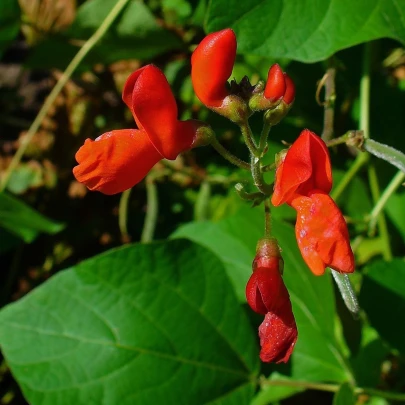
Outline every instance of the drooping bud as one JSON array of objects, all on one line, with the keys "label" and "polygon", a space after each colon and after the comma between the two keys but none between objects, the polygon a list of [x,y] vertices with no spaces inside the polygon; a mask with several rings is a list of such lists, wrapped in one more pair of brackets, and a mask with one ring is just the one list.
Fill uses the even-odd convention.
[{"label": "drooping bud", "polygon": [[280,253],[280,249],[276,240],[272,238],[265,238],[258,241],[256,255],[253,262],[253,273],[248,282],[246,288],[246,295],[248,303],[255,312],[265,315],[265,319],[259,328],[259,333],[261,348],[260,357],[263,362],[287,362],[293,350],[298,334],[289,295],[282,278],[283,266],[283,261]]}]

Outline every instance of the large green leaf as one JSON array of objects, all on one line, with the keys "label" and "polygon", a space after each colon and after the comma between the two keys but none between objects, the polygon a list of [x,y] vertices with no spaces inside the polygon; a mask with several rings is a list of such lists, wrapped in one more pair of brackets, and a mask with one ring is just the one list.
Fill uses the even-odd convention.
[{"label": "large green leaf", "polygon": [[18,199],[4,192],[0,193],[0,226],[19,237],[28,243],[33,241],[41,231],[50,234],[54,234],[60,231],[64,228],[63,224],[55,222],[45,217]]},{"label": "large green leaf", "polygon": [[360,299],[361,306],[366,312],[371,325],[377,330],[381,337],[393,347],[405,354],[405,342],[403,334],[402,321],[402,315],[405,311],[405,262],[401,259],[397,259],[390,262],[382,261],[375,262],[369,266],[361,288]]},{"label": "large green leaf", "polygon": [[[313,380],[344,381],[351,377],[351,373],[347,367],[334,337],[334,320],[335,316],[334,297],[330,276],[315,277],[305,265],[299,252],[295,238],[293,227],[273,218],[272,224],[273,234],[278,240],[283,252],[284,266],[284,279],[290,293],[299,333],[299,337],[292,359],[292,376],[298,379]],[[239,298],[244,300],[244,291],[246,283],[251,273],[251,264],[255,255],[255,246],[259,238],[263,236],[263,219],[262,209],[244,210],[234,216],[215,224],[207,222],[192,223],[179,228],[173,237],[186,237],[207,247],[213,251],[221,258],[232,281]]]},{"label": "large green leaf", "polygon": [[383,37],[395,38],[405,44],[405,6],[404,2],[393,0],[271,0],[254,0],[247,2],[243,2],[236,0],[216,0],[210,2],[209,12],[206,27],[209,32],[229,27],[235,30],[238,41],[238,52],[243,53],[253,53],[258,55],[276,57],[285,57],[305,62],[313,62],[325,59],[337,51],[360,43]]},{"label": "large green leaf", "polygon": [[253,376],[257,373],[259,360],[256,339],[242,307],[238,302],[220,261],[206,249],[183,239],[169,242],[124,247],[93,258],[55,276],[22,300],[0,311],[0,342],[5,357],[31,405],[114,404],[126,405],[140,404],[189,404],[232,405],[248,403],[254,392]]},{"label": "large green leaf", "polygon": [[18,4],[18,0],[1,0],[0,3],[0,58],[3,51],[9,44],[17,35],[19,31],[20,23],[20,9]]},{"label": "large green leaf", "polygon": [[[175,49],[181,48],[182,43],[176,35],[160,26],[153,15],[145,4],[139,1],[131,1],[119,17],[114,25],[94,48],[85,61],[83,66],[98,63],[108,64],[123,59],[150,59],[162,53]],[[84,3],[78,10],[76,18],[73,24],[65,35],[70,38],[84,40],[91,36],[102,23],[117,0],[91,0]],[[77,51],[77,48],[70,44],[65,40],[55,37],[45,41],[37,46],[27,63],[31,67],[41,67],[48,66],[50,61],[53,66],[66,66]],[[50,60],[45,56],[50,54],[55,56]]]}]

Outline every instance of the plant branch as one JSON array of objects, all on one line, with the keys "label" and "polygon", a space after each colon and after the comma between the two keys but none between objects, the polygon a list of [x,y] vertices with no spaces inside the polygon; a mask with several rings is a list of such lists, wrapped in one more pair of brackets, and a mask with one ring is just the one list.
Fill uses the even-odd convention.
[{"label": "plant branch", "polygon": [[[285,380],[273,380],[261,379],[260,382],[262,386],[281,386],[292,387],[322,391],[331,392],[337,392],[341,386],[338,384],[333,384],[315,383],[303,381]],[[370,388],[356,387],[355,386],[354,391],[356,395],[361,395],[376,396],[384,398],[398,401],[405,402],[405,394],[401,393],[389,392]]]},{"label": "plant branch", "polygon": [[210,144],[218,153],[231,163],[242,169],[249,170],[250,170],[250,164],[240,159],[227,150],[226,148],[222,146],[216,138],[213,138]]},{"label": "plant branch", "polygon": [[336,96],[335,87],[335,81],[336,69],[332,67],[327,69],[325,75],[326,77],[324,83],[325,91],[324,112],[324,124],[323,131],[321,137],[324,141],[332,140],[334,129],[334,109]]},{"label": "plant branch", "polygon": [[118,0],[98,29],[95,32],[83,45],[71,61],[48,96],[33,122],[28,130],[27,134],[21,142],[19,147],[12,159],[0,183],[0,192],[4,191],[8,183],[12,173],[18,165],[33,137],[37,132],[45,117],[61,91],[78,66],[89,52],[104,35],[117,17],[129,1],[130,0]]},{"label": "plant branch", "polygon": [[130,196],[132,190],[131,188],[129,189],[124,191],[121,196],[119,204],[118,219],[119,227],[121,235],[122,243],[129,243],[131,239],[127,229],[128,208],[128,204]]},{"label": "plant branch", "polygon": [[146,243],[150,243],[153,239],[154,233],[156,226],[157,219],[158,213],[158,200],[157,189],[153,175],[149,175],[146,177],[146,181],[147,203],[146,214],[143,228],[141,236],[141,242]]},{"label": "plant branch", "polygon": [[375,227],[376,225],[377,219],[380,213],[384,208],[389,198],[405,180],[405,173],[399,170],[379,198],[370,214],[369,219],[369,234],[374,234]]},{"label": "plant branch", "polygon": [[249,122],[243,123],[245,124],[240,125],[241,132],[243,136],[245,142],[251,154],[256,157],[260,157],[261,154],[259,150],[253,137],[253,135],[250,127],[248,123]]}]

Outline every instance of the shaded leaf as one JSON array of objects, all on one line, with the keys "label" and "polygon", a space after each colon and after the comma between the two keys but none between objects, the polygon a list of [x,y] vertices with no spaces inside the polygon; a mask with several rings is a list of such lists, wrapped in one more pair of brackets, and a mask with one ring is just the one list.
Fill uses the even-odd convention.
[{"label": "shaded leaf", "polygon": [[398,327],[401,317],[405,310],[405,261],[396,258],[395,260],[388,262],[381,260],[373,263],[367,267],[367,271],[362,286],[360,296],[360,302],[361,306],[366,312],[371,325],[376,329],[381,337],[393,347],[405,354],[405,341],[401,332]]},{"label": "shaded leaf", "polygon": [[96,257],[58,274],[17,303],[8,306],[0,312],[0,342],[5,358],[31,405],[67,405],[87,403],[108,404],[210,404],[224,405],[248,403],[254,392],[252,377],[258,370],[258,348],[247,318],[236,298],[219,260],[207,250],[188,241],[175,240],[167,243],[127,246]]},{"label": "shaded leaf", "polygon": [[2,53],[13,39],[17,36],[20,26],[20,9],[18,4],[18,0],[1,0],[0,3],[0,58]]},{"label": "shaded leaf", "polygon": [[206,26],[209,32],[229,27],[235,30],[238,41],[238,53],[249,53],[280,58],[285,57],[304,62],[313,62],[325,59],[339,50],[364,42],[383,37],[393,38],[405,43],[405,7],[403,3],[395,0],[331,0],[327,1],[307,0],[256,0],[248,2],[241,2],[237,0],[218,0],[211,1]]},{"label": "shaded leaf", "polygon": [[54,234],[60,231],[64,228],[63,224],[50,220],[27,205],[18,199],[4,192],[0,194],[0,226],[12,233],[18,236],[26,242],[29,243],[35,239],[39,233],[44,232],[50,234]]}]

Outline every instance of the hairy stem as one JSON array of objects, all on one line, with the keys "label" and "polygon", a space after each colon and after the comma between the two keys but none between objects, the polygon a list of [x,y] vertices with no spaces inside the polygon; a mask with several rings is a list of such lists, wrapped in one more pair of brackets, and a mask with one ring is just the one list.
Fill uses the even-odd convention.
[{"label": "hairy stem", "polygon": [[226,148],[222,146],[216,138],[213,138],[211,142],[211,146],[223,157],[231,163],[242,169],[249,170],[250,170],[250,164],[240,159],[227,150]]}]

